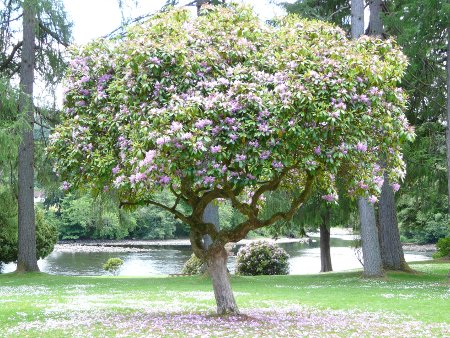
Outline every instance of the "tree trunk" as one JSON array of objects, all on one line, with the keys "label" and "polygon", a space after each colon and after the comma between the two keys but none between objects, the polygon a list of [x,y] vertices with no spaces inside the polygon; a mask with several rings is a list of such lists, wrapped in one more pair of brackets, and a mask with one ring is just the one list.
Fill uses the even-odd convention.
[{"label": "tree trunk", "polygon": [[364,34],[364,1],[362,0],[352,0],[351,3],[351,35],[353,39],[357,39],[358,38],[362,35]]},{"label": "tree trunk", "polygon": [[325,216],[322,223],[320,225],[320,250],[321,264],[321,268],[320,272],[327,272],[332,271],[332,266],[330,248],[330,231],[329,227],[330,215],[330,210],[331,209],[327,208]]},{"label": "tree trunk", "polygon": [[381,19],[382,9],[382,0],[370,0],[369,3],[370,14],[370,18],[368,30],[368,35],[381,37],[384,31],[383,28],[383,24]]},{"label": "tree trunk", "polygon": [[394,193],[392,188],[389,183],[386,173],[384,176],[384,181],[380,198],[378,211],[379,215],[379,236],[383,268],[387,270],[394,270],[411,271],[405,260],[398,227]]},{"label": "tree trunk", "polygon": [[[213,203],[209,203],[206,207],[203,213],[203,222],[207,223],[211,223],[215,225],[216,230],[219,231],[220,229],[219,209],[217,205]],[[205,235],[204,237],[203,235],[203,241],[205,249],[209,249],[207,248],[212,244],[212,240],[210,236],[209,235]]]},{"label": "tree trunk", "polygon": [[225,246],[212,245],[208,251],[207,262],[209,275],[211,276],[217,308],[217,314],[221,315],[234,314],[239,314],[239,312],[231,287],[227,269],[228,254],[224,247]]},{"label": "tree trunk", "polygon": [[[359,201],[359,210],[361,226],[361,237],[364,265],[364,276],[371,277],[383,275],[382,268],[378,236],[377,232],[374,207],[366,199],[360,198]],[[364,34],[364,0],[351,0],[352,26],[352,38],[357,38]]]},{"label": "tree trunk", "polygon": [[20,111],[25,113],[30,126],[23,131],[21,142],[19,146],[18,173],[18,253],[17,272],[23,272],[40,271],[37,264],[36,243],[35,214],[34,209],[34,145],[33,132],[34,120],[33,97],[34,68],[35,64],[35,36],[36,20],[34,8],[34,1],[29,0],[24,2],[23,7],[23,37],[22,56],[20,74],[20,79],[21,93],[19,107]]},{"label": "tree trunk", "polygon": [[[380,198],[378,214],[379,218],[379,238],[381,253],[383,268],[390,270],[410,270],[404,258],[403,248],[402,248],[398,226],[395,200],[393,191],[389,183],[387,175],[384,175],[384,181]],[[382,0],[370,0],[369,4],[370,16],[369,35],[382,37],[384,30],[381,18],[382,10]]]},{"label": "tree trunk", "polygon": [[382,268],[382,264],[378,236],[378,230],[376,226],[375,212],[373,205],[369,203],[365,198],[359,198],[359,211],[361,223],[361,236],[364,265],[364,277],[382,277],[384,274]]},{"label": "tree trunk", "polygon": [[450,216],[450,25],[447,28],[447,40],[448,38],[447,45],[447,138],[446,142],[447,152],[447,165],[448,173],[447,171],[448,191],[448,213]]}]

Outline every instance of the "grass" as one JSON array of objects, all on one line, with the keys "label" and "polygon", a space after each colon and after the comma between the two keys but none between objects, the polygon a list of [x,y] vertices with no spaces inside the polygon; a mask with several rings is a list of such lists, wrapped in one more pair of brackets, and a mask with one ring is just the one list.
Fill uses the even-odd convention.
[{"label": "grass", "polygon": [[119,277],[70,277],[41,274],[10,274],[0,275],[0,337],[56,337],[79,336],[84,337],[125,336],[234,337],[262,336],[266,337],[299,336],[352,336],[439,337],[450,336],[450,287],[447,280],[450,263],[443,261],[423,262],[411,265],[418,273],[413,274],[390,272],[385,279],[366,280],[361,278],[360,272],[336,273],[301,276],[232,277],[232,285],[237,301],[244,316],[223,318],[214,316],[215,304],[210,281],[204,277],[129,278]]}]

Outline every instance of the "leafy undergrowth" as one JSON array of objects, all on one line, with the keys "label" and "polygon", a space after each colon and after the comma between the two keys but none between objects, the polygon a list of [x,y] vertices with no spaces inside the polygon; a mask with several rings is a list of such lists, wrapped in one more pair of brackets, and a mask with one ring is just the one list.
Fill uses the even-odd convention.
[{"label": "leafy undergrowth", "polygon": [[69,277],[40,274],[18,275],[12,274],[0,275],[0,337],[58,337],[67,336],[96,337],[103,336],[134,337],[138,336],[155,337],[167,336],[192,337],[262,337],[317,336],[355,337],[368,336],[427,337],[450,336],[450,289],[447,279],[449,264],[443,261],[434,263],[424,263],[412,265],[418,272],[414,274],[398,273],[389,273],[386,279],[366,280],[362,279],[359,272],[337,273],[303,276],[279,276],[233,277],[232,282],[238,304],[243,315],[238,317],[218,317],[214,315],[215,303],[209,279],[202,277],[127,278],[115,277]]}]

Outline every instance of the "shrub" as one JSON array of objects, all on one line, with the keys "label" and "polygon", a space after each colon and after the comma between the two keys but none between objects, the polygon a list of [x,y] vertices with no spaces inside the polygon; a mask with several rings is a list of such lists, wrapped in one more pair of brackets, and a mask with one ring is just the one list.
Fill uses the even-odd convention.
[{"label": "shrub", "polygon": [[120,268],[123,264],[124,262],[122,259],[118,258],[111,258],[103,265],[103,269],[108,272],[109,272],[114,275],[117,275]]},{"label": "shrub", "polygon": [[204,273],[206,269],[206,264],[194,254],[193,253],[187,262],[184,265],[181,273],[184,274],[195,275]]},{"label": "shrub", "polygon": [[439,239],[436,245],[437,251],[433,256],[433,258],[450,257],[450,237],[446,238],[443,238]]},{"label": "shrub", "polygon": [[[18,255],[17,222],[17,203],[14,198],[10,197],[6,198],[0,190],[0,263],[7,263],[16,261]],[[57,230],[55,224],[48,222],[42,209],[36,208],[35,212],[36,230],[36,249],[37,259],[45,258],[47,256],[52,252],[57,241]]]},{"label": "shrub", "polygon": [[236,264],[236,273],[242,275],[284,275],[289,273],[289,261],[288,263],[289,256],[286,251],[275,244],[273,244],[263,241],[249,243],[250,244],[240,248],[237,255]]}]

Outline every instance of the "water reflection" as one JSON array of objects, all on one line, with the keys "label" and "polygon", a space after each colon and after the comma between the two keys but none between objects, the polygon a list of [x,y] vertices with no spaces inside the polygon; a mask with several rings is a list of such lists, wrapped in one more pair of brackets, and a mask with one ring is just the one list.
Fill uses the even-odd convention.
[{"label": "water reflection", "polygon": [[[45,259],[38,262],[40,268],[42,272],[61,275],[106,275],[102,267],[109,258],[118,257],[125,262],[118,275],[125,276],[142,276],[175,274],[180,273],[183,265],[189,258],[192,252],[190,246],[183,246],[171,246],[147,247],[148,251],[138,252],[54,252]],[[290,274],[312,274],[320,271],[320,252],[318,238],[313,237],[312,243],[289,243],[279,244],[290,254]],[[341,271],[362,268],[353,248],[353,236],[342,236],[331,239],[331,249],[332,263],[334,271]],[[432,258],[425,254],[405,252],[405,260],[410,261],[424,260]],[[230,256],[228,266],[230,272],[234,273],[235,263],[235,256]],[[7,264],[2,272],[10,272],[15,270],[15,264]],[[237,247],[232,251],[236,253],[239,247]]]}]

